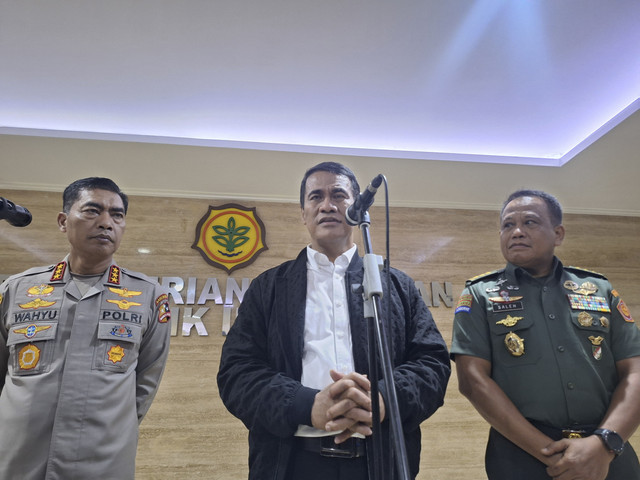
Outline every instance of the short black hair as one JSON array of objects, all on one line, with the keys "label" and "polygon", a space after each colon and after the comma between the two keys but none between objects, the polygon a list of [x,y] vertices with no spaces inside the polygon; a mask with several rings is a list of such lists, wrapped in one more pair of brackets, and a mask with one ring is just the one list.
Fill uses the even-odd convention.
[{"label": "short black hair", "polygon": [[67,186],[63,193],[63,212],[68,213],[73,205],[80,197],[81,190],[94,190],[99,189],[113,192],[119,195],[123,202],[125,215],[127,213],[128,207],[128,198],[126,194],[120,190],[117,184],[108,178],[100,177],[90,177],[77,180]]},{"label": "short black hair", "polygon": [[301,183],[300,190],[300,204],[303,209],[304,205],[304,200],[306,188],[306,182],[309,176],[317,172],[322,171],[333,173],[333,174],[346,176],[351,182],[353,196],[356,198],[360,192],[360,188],[355,175],[348,167],[336,162],[323,162],[312,167],[306,171]]},{"label": "short black hair", "polygon": [[502,218],[505,209],[509,202],[521,197],[537,197],[543,200],[547,206],[553,226],[556,226],[562,224],[563,213],[561,205],[554,196],[543,191],[527,189],[522,189],[514,192],[508,196],[501,209],[500,218]]}]

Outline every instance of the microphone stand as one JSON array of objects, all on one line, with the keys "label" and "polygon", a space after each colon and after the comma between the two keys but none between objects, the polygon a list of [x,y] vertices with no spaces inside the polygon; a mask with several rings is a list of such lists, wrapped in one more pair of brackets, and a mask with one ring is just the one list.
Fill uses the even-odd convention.
[{"label": "microphone stand", "polygon": [[381,328],[381,323],[379,318],[380,302],[383,292],[380,271],[384,262],[381,256],[373,254],[369,231],[370,221],[369,213],[365,212],[359,224],[365,249],[364,261],[364,276],[362,290],[365,317],[368,321],[369,371],[371,383],[372,418],[372,437],[374,466],[372,480],[378,480],[384,475],[383,462],[383,452],[380,423],[380,408],[378,382],[380,364],[383,371],[383,378],[387,387],[386,414],[391,423],[391,439],[390,443],[392,456],[395,460],[397,471],[401,480],[409,480],[409,469],[405,443],[389,353],[386,329]]}]

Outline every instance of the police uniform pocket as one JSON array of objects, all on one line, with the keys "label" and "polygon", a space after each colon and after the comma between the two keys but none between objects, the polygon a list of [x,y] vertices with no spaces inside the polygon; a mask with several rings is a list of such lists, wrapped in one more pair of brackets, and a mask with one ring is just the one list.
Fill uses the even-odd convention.
[{"label": "police uniform pocket", "polygon": [[494,361],[498,362],[505,367],[515,367],[535,364],[541,359],[541,350],[536,343],[536,338],[533,331],[533,316],[526,317],[524,312],[511,312],[514,314],[492,314],[489,319],[492,337],[493,355]]},{"label": "police uniform pocket", "polygon": [[118,372],[125,372],[134,364],[137,357],[142,334],[142,326],[135,324],[103,321],[99,323],[98,328],[97,344],[94,355],[93,368],[99,370]]},{"label": "police uniform pocket", "polygon": [[10,349],[10,363],[12,370],[12,374],[17,376],[36,375],[46,372],[50,369],[53,353],[55,346],[55,340],[58,324],[55,322],[41,322],[29,324],[17,324],[10,327],[7,339],[7,345]]}]

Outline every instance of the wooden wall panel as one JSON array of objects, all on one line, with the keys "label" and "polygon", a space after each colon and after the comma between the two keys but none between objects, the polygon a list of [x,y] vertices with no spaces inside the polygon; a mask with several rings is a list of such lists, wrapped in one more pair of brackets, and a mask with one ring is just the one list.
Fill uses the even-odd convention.
[{"label": "wooden wall panel", "polygon": [[[143,480],[176,479],[242,479],[247,477],[247,433],[242,423],[230,415],[220,402],[215,381],[222,343],[222,306],[208,301],[209,311],[202,317],[209,336],[199,336],[193,329],[190,336],[183,336],[180,331],[185,305],[172,305],[179,332],[172,340],[170,355],[164,379],[153,406],[141,427],[137,463],[137,478]],[[211,205],[233,202],[256,208],[267,229],[266,241],[268,248],[248,267],[234,272],[231,276],[240,283],[242,278],[253,278],[266,269],[295,256],[308,242],[307,231],[301,223],[299,205],[287,203],[248,203],[232,199],[221,201],[132,196],[125,237],[116,258],[123,266],[159,277],[197,277],[197,296],[207,278],[217,278],[223,295],[228,275],[205,262],[197,251],[191,248],[197,223]],[[466,278],[504,266],[498,244],[498,212],[433,209],[393,208],[391,212],[391,263],[425,284],[451,282],[456,301]],[[566,215],[567,237],[557,252],[565,263],[603,272],[609,277],[636,316],[640,316],[640,218],[575,215]],[[444,407],[423,424],[422,468],[418,479],[447,480],[473,480],[484,478],[483,457],[488,426],[458,392],[454,368]],[[30,209],[34,218],[30,226],[21,229],[0,221],[0,274],[17,273],[31,266],[55,263],[67,253],[66,237],[57,230],[56,216],[61,207],[61,193],[5,191],[2,195]],[[384,255],[384,211],[380,206],[371,210],[373,243],[376,253]],[[448,343],[451,339],[453,309],[442,304],[430,310]],[[150,254],[137,253],[141,247],[150,249]],[[637,433],[631,442],[640,445]],[[198,305],[186,305],[196,311]]]}]

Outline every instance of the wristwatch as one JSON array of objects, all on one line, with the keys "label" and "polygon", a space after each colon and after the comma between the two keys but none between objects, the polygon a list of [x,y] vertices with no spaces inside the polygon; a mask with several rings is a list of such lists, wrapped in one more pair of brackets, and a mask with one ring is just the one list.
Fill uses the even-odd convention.
[{"label": "wristwatch", "polygon": [[624,441],[617,432],[611,430],[605,429],[596,429],[592,434],[599,436],[606,447],[607,448],[614,453],[616,457],[623,453],[624,447]]}]

